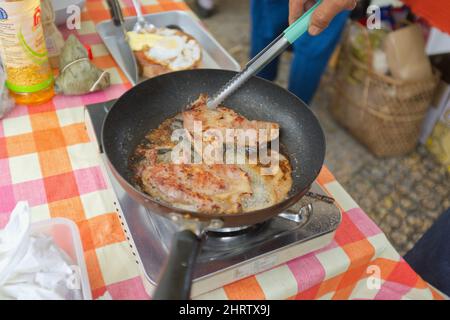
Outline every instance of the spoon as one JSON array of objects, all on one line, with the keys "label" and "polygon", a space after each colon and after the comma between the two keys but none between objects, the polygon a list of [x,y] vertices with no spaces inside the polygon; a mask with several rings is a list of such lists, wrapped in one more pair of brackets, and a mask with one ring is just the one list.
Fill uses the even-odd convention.
[{"label": "spoon", "polygon": [[209,109],[216,109],[227,97],[231,95],[243,85],[250,78],[261,70],[275,58],[278,56],[308,30],[312,14],[322,1],[320,0],[297,20],[286,29],[278,37],[251,60],[247,64],[242,71],[236,75],[227,83],[213,96],[208,100],[207,105]]},{"label": "spoon", "polygon": [[133,28],[133,31],[139,33],[152,32],[156,31],[156,27],[152,24],[147,22],[144,17],[142,12],[141,7],[139,0],[132,0],[133,4],[134,7],[137,14],[137,21]]}]

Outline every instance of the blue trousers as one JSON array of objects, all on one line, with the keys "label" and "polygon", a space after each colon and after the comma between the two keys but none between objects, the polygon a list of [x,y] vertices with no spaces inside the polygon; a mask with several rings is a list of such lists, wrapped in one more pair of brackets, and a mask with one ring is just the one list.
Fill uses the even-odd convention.
[{"label": "blue trousers", "polygon": [[414,246],[404,257],[404,258],[417,273],[426,281],[450,297],[450,208],[439,217],[439,218]]},{"label": "blue trousers", "polygon": [[[315,38],[306,33],[293,44],[294,53],[289,80],[289,90],[300,98],[307,104],[311,101],[318,86],[322,75],[333,52],[339,40],[346,21],[350,12],[343,12],[337,16],[330,24],[328,28]],[[289,0],[251,0],[251,58],[257,54],[264,48],[286,28],[288,27],[289,4]],[[276,80],[279,59],[276,59],[263,70],[258,75],[269,80]]]}]

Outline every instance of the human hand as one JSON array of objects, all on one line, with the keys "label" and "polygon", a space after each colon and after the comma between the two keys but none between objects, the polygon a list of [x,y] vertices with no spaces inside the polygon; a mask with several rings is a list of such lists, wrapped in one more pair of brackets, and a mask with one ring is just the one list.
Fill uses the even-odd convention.
[{"label": "human hand", "polygon": [[[328,25],[334,17],[342,11],[347,10],[353,10],[357,4],[357,0],[324,0],[317,8],[313,14],[311,18],[311,22],[308,30],[311,35],[315,36],[322,32]],[[290,24],[296,21],[304,12],[308,10],[314,5],[316,1],[312,0],[289,0],[289,22]]]}]

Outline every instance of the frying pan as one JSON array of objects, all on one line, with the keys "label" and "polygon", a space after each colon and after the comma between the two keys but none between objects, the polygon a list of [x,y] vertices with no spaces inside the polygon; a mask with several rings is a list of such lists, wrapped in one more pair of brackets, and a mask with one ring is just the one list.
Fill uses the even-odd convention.
[{"label": "frying pan", "polygon": [[269,208],[240,214],[209,214],[182,210],[165,203],[157,201],[137,188],[133,182],[133,173],[129,165],[129,159],[136,147],[150,130],[156,128],[165,120],[180,112],[188,103],[196,100],[201,93],[214,94],[222,85],[237,74],[233,71],[206,69],[199,69],[169,73],[147,80],[132,88],[119,98],[106,116],[102,130],[102,144],[108,161],[113,173],[121,185],[130,196],[153,212],[173,220],[180,226],[180,230],[174,236],[168,261],[153,298],[158,299],[188,299],[196,257],[200,249],[202,238],[207,230],[245,226],[261,223],[277,215],[298,201],[307,191],[318,175],[323,164],[325,153],[325,141],[322,129],[317,119],[304,102],[288,91],[266,80],[256,77],[251,78],[241,89],[227,99],[224,104],[251,120],[259,120],[277,122],[280,126],[280,151],[291,161],[293,186],[285,200]]}]

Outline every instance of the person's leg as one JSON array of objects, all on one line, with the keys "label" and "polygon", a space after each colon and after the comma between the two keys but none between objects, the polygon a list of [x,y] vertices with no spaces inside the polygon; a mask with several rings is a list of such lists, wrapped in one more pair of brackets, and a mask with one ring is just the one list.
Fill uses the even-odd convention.
[{"label": "person's leg", "polygon": [[320,35],[314,37],[306,34],[299,38],[294,44],[294,56],[291,68],[289,83],[289,90],[295,94],[306,103],[310,103],[319,84],[321,77],[334,50],[339,40],[349,15],[348,10],[336,16],[327,29],[323,31]]},{"label": "person's leg", "polygon": [[[251,45],[250,56],[254,57],[280,34],[288,25],[288,19],[289,9],[288,0],[251,0]],[[269,80],[274,80],[277,75],[278,59],[274,60],[257,75]]]},{"label": "person's leg", "polygon": [[450,297],[450,208],[439,217],[439,218],[414,246],[404,257],[409,264],[423,279]]}]

